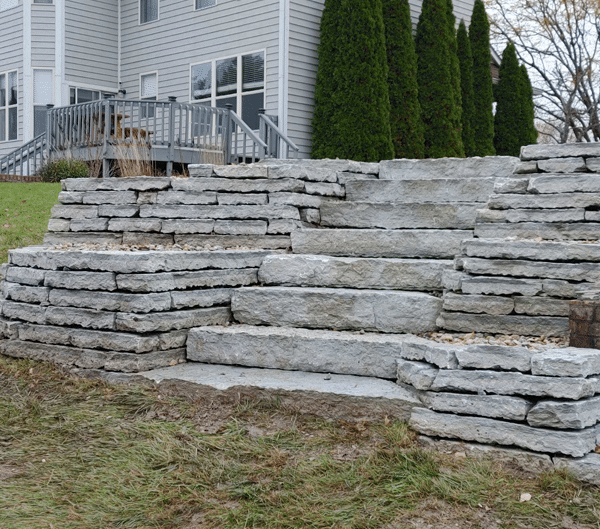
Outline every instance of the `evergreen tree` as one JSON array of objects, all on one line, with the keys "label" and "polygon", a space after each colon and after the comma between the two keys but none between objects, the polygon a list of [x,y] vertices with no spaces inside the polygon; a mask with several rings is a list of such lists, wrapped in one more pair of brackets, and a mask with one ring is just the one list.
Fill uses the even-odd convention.
[{"label": "evergreen tree", "polygon": [[457,34],[458,55],[460,64],[461,78],[462,104],[462,135],[465,152],[467,157],[475,156],[475,142],[473,124],[475,117],[473,86],[473,61],[470,43],[465,23],[461,21]]},{"label": "evergreen tree", "polygon": [[538,135],[534,120],[535,116],[533,98],[533,92],[531,82],[526,67],[522,65],[520,66],[521,74],[521,88],[523,123],[521,126],[522,134],[520,139],[521,145],[528,145],[537,143]]},{"label": "evergreen tree", "polygon": [[475,116],[473,123],[476,156],[486,156],[495,154],[494,139],[493,94],[491,72],[491,57],[489,35],[489,22],[482,0],[476,0],[469,30],[469,34],[473,59],[473,85]]},{"label": "evergreen tree", "polygon": [[496,88],[496,99],[497,103],[494,127],[495,131],[494,145],[498,155],[519,156],[522,138],[528,133],[523,130],[524,119],[523,90],[522,76],[514,45],[509,43],[503,53],[499,74],[500,80]]},{"label": "evergreen tree", "polygon": [[[453,125],[456,129],[462,140],[462,100],[461,77],[460,62],[458,56],[457,34],[456,27],[456,20],[453,11],[453,0],[447,0],[448,18],[448,34],[449,50],[450,68],[452,83],[454,102],[452,120]],[[464,157],[464,143],[460,155]]]},{"label": "evergreen tree", "polygon": [[383,0],[383,9],[386,37],[387,58],[389,70],[388,83],[391,108],[390,118],[392,139],[396,158],[424,158],[424,133],[418,96],[417,75],[417,60],[412,33],[412,24],[408,0]]},{"label": "evergreen tree", "polygon": [[390,128],[390,105],[387,81],[388,77],[387,57],[381,0],[327,0],[326,6],[330,8],[326,20],[321,22],[322,40],[319,50],[319,65],[315,98],[315,115],[313,119],[313,157],[345,158],[373,162],[394,157]]},{"label": "evergreen tree", "polygon": [[416,34],[416,49],[418,61],[418,80],[419,98],[425,131],[425,156],[431,158],[455,156],[462,156],[464,151],[460,131],[456,126],[457,120],[457,113],[452,76],[452,63],[450,51],[451,44],[450,38],[447,0],[424,0]]}]

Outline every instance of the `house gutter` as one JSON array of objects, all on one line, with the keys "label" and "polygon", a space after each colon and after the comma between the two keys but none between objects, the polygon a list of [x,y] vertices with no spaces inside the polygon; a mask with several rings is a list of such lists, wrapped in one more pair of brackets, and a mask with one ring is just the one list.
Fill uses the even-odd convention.
[{"label": "house gutter", "polygon": [[278,126],[286,135],[288,130],[289,94],[289,59],[290,37],[290,0],[280,0],[279,5],[279,59],[278,64],[279,68],[278,83],[278,115],[279,119]]}]

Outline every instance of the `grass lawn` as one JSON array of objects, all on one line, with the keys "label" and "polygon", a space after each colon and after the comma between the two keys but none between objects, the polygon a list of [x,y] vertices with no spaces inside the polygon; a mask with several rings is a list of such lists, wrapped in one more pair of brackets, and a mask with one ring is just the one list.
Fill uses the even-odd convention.
[{"label": "grass lawn", "polygon": [[[453,528],[598,528],[600,521],[600,488],[581,484],[561,472],[534,476],[498,462],[445,455],[421,450],[406,425],[392,420],[379,424],[328,421],[300,414],[273,401],[236,404],[219,402],[218,397],[195,399],[175,397],[154,388],[109,386],[101,382],[70,378],[43,364],[0,357],[0,525],[2,529],[61,528],[175,528],[179,529],[300,528],[448,529]],[[531,501],[520,502],[521,493],[531,494]]]},{"label": "grass lawn", "polygon": [[46,232],[51,209],[57,202],[57,198],[61,188],[60,183],[14,183],[0,182],[0,263],[7,262],[8,250],[41,243]]}]

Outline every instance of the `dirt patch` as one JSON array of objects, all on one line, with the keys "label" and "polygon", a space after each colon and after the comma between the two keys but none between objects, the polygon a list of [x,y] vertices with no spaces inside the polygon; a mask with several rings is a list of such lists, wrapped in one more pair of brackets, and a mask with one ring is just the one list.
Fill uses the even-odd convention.
[{"label": "dirt patch", "polygon": [[4,481],[17,476],[24,472],[23,470],[11,465],[4,465],[0,464],[0,481]]}]

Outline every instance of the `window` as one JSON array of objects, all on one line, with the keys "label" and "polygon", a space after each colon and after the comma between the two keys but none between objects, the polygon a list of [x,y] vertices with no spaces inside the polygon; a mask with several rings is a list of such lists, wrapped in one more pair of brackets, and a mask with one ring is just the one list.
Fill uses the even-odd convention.
[{"label": "window", "polygon": [[[142,100],[156,101],[158,96],[158,73],[149,73],[147,74],[142,74],[140,78],[140,94]],[[142,107],[142,112],[141,117],[144,118],[148,117],[151,118],[155,115],[155,106],[149,106],[147,107]]]},{"label": "window", "polygon": [[18,112],[17,108],[18,102],[18,82],[17,71],[13,71],[0,74],[0,141],[10,141],[18,139]]},{"label": "window", "polygon": [[231,103],[234,112],[241,114],[242,119],[254,130],[259,129],[259,121],[258,112],[264,105],[264,91],[265,67],[264,52],[254,53],[216,60],[191,66],[191,101],[222,108]]},{"label": "window", "polygon": [[0,0],[0,11],[4,11],[18,6],[18,0]]},{"label": "window", "polygon": [[70,104],[72,105],[81,103],[85,103],[113,97],[116,95],[114,92],[108,92],[74,87],[70,87]]},{"label": "window", "polygon": [[52,104],[54,99],[54,91],[53,70],[34,69],[33,74],[33,93],[34,115],[34,138],[46,131],[46,126],[47,104]]},{"label": "window", "polygon": [[142,24],[158,20],[159,16],[159,0],[140,0],[140,24]]},{"label": "window", "polygon": [[198,10],[207,8],[212,7],[217,5],[217,0],[195,0],[195,9]]},{"label": "window", "polygon": [[53,4],[53,0],[33,0],[33,3],[36,4]]}]

